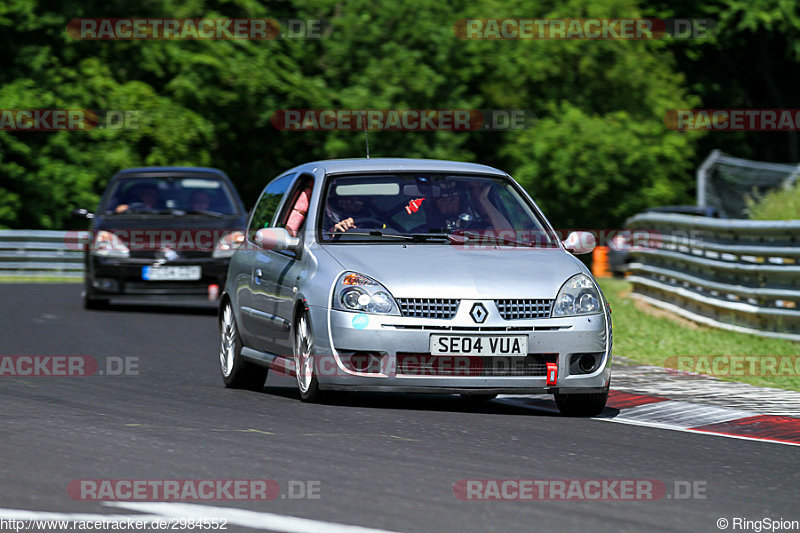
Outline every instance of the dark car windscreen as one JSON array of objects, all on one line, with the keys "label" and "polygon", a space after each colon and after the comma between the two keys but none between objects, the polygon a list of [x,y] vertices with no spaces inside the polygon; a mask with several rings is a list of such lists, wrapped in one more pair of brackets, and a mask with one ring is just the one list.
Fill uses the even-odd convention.
[{"label": "dark car windscreen", "polygon": [[204,177],[189,177],[178,176],[151,178],[135,177],[118,179],[112,186],[101,209],[102,213],[131,215],[142,214],[209,214],[230,215],[237,214],[237,208],[226,183],[220,179]]},{"label": "dark car windscreen", "polygon": [[[331,178],[325,190],[321,212],[319,229],[322,242],[387,241],[399,243],[410,240],[425,242],[447,241],[453,243],[460,243],[476,240],[494,241],[504,245],[548,247],[558,246],[556,238],[540,218],[535,210],[510,181],[501,177],[471,175],[395,174],[370,176],[340,176]],[[354,226],[343,232],[336,224],[351,217]]]}]

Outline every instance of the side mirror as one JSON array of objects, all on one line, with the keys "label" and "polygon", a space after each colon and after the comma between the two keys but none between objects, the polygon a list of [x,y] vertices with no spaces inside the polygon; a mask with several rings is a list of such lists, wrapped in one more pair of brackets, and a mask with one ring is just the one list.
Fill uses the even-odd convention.
[{"label": "side mirror", "polygon": [[592,252],[596,245],[596,239],[592,233],[583,231],[574,231],[569,234],[566,240],[561,242],[568,251],[576,255],[586,254]]},{"label": "side mirror", "polygon": [[94,214],[85,210],[87,209],[72,209],[71,214],[72,218],[78,220],[90,220],[94,218]]},{"label": "side mirror", "polygon": [[275,227],[265,228],[260,229],[256,232],[255,239],[256,244],[265,250],[293,250],[299,247],[299,238],[293,238],[285,228]]}]

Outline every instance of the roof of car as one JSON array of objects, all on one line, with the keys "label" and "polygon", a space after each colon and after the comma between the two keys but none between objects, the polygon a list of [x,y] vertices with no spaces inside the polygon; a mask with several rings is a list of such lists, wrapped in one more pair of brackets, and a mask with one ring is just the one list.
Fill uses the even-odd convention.
[{"label": "roof of car", "polygon": [[505,175],[506,173],[495,168],[480,164],[443,160],[400,158],[355,158],[351,159],[319,160],[302,166],[320,167],[324,169],[327,174],[332,174],[354,172],[400,172],[404,171],[419,172],[442,172],[475,173]]},{"label": "roof of car", "polygon": [[124,169],[118,172],[117,175],[157,173],[164,173],[168,172],[177,173],[202,173],[226,176],[222,170],[208,167],[195,167],[163,166],[154,166],[152,167],[143,167]]}]

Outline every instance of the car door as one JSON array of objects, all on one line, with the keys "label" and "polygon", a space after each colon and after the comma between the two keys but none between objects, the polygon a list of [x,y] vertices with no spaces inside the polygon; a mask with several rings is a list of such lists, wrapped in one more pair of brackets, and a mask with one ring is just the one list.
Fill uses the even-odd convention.
[{"label": "car door", "polygon": [[[300,278],[303,267],[301,246],[296,250],[259,250],[255,258],[254,279],[257,280],[258,289],[253,291],[255,315],[264,324],[258,329],[262,336],[260,340],[263,350],[274,354],[288,357],[292,354],[293,340],[291,336],[292,316],[297,289],[297,282]],[[303,173],[294,183],[286,195],[274,223],[275,227],[285,227],[299,196],[305,189],[313,184],[313,177]],[[303,232],[298,233],[302,240]]]},{"label": "car door", "polygon": [[255,234],[260,229],[271,226],[280,205],[285,195],[297,175],[293,173],[281,176],[269,183],[263,191],[251,214],[247,229],[245,245],[240,248],[234,259],[236,271],[230,273],[236,276],[235,282],[232,286],[236,287],[240,320],[240,335],[245,346],[258,350],[264,351],[265,347],[263,328],[265,322],[263,318],[258,316],[255,308],[256,294],[260,294],[262,290],[260,275],[256,280],[256,264],[257,258],[264,253],[255,242]]}]

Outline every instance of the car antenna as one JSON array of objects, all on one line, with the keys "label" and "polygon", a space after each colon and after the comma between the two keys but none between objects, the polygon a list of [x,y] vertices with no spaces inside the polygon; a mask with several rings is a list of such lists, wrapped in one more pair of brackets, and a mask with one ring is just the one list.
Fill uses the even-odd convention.
[{"label": "car antenna", "polygon": [[369,152],[368,131],[366,120],[364,120],[364,113],[362,109],[361,113],[363,126],[364,126],[365,141],[366,147],[366,158],[370,158]]}]

